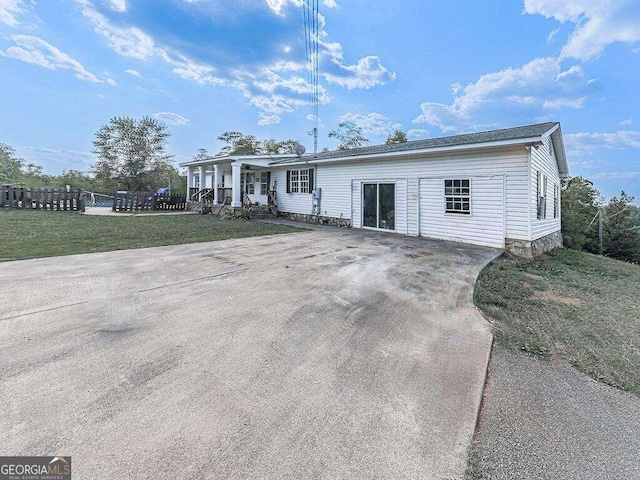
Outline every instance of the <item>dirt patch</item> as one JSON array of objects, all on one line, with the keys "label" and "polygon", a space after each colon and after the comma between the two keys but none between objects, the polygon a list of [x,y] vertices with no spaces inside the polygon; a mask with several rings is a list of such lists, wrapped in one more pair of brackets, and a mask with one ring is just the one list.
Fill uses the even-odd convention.
[{"label": "dirt patch", "polygon": [[555,301],[569,305],[580,305],[584,302],[579,298],[557,295],[552,292],[548,291],[535,291],[532,296],[535,299],[550,300]]},{"label": "dirt patch", "polygon": [[532,279],[536,279],[540,280],[544,278],[544,277],[537,275],[526,272],[524,272],[524,276],[525,276]]}]

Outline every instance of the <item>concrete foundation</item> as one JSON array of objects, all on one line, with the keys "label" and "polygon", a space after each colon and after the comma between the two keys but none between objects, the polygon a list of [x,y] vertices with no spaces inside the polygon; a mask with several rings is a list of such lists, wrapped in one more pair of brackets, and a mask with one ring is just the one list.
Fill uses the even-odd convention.
[{"label": "concrete foundation", "polygon": [[562,246],[562,236],[560,231],[558,231],[532,241],[515,239],[505,239],[505,250],[512,254],[520,257],[532,259],[542,254],[543,253]]},{"label": "concrete foundation", "polygon": [[280,212],[277,214],[281,217],[294,221],[327,225],[336,226],[347,227],[351,226],[351,221],[347,218],[340,218],[324,216],[317,216],[308,214],[304,214],[284,212]]}]

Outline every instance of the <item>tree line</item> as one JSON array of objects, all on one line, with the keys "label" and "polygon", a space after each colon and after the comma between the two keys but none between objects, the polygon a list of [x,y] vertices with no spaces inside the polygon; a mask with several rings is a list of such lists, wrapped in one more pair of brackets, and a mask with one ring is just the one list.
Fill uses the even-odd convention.
[{"label": "tree line", "polygon": [[561,214],[563,242],[565,247],[597,254],[601,254],[620,260],[636,263],[640,263],[640,208],[633,204],[634,198],[623,191],[620,195],[605,202],[600,194],[591,181],[581,176],[577,176],[563,182],[561,201],[562,210]]},{"label": "tree line", "polygon": [[[93,192],[109,192],[117,190],[153,191],[170,185],[175,193],[186,193],[185,180],[172,162],[172,156],[167,153],[166,146],[170,134],[164,124],[149,116],[136,119],[125,116],[113,118],[96,132],[92,151],[96,156],[96,161],[88,173],[73,169],[64,171],[58,175],[45,174],[41,166],[27,162],[16,156],[15,151],[11,146],[0,143],[0,184],[15,184],[30,188],[63,188],[67,185]],[[214,156],[237,155],[293,154],[299,152],[299,143],[293,139],[281,140],[272,139],[261,140],[254,136],[235,131],[227,131],[216,138],[224,144]],[[369,140],[363,136],[362,128],[351,122],[343,122],[328,133],[328,137],[338,139],[340,151],[364,146]],[[389,135],[385,143],[401,143],[407,141],[406,134],[398,130]],[[203,160],[211,157],[206,149],[200,148],[193,160]]]}]

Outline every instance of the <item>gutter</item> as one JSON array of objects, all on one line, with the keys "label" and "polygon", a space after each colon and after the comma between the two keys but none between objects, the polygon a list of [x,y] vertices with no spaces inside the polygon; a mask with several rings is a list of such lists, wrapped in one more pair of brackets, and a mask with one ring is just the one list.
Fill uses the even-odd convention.
[{"label": "gutter", "polygon": [[470,144],[441,147],[436,147],[414,150],[406,150],[387,152],[375,154],[350,155],[346,156],[335,157],[327,159],[318,159],[315,157],[303,157],[304,160],[293,162],[273,162],[268,165],[276,167],[294,165],[305,165],[309,163],[318,164],[344,162],[359,158],[368,159],[383,159],[391,157],[408,156],[412,156],[424,154],[433,154],[446,152],[450,152],[496,148],[507,146],[530,146],[542,144],[542,137],[531,137],[529,138],[491,142],[487,142],[479,144]]}]

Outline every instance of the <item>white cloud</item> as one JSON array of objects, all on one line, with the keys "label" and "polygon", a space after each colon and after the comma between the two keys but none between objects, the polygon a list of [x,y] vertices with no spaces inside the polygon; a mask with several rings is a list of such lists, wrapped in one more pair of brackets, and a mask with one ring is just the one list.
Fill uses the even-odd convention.
[{"label": "white cloud", "polygon": [[482,127],[493,127],[501,124],[500,114],[508,111],[511,118],[518,112],[528,113],[522,117],[539,116],[541,110],[556,110],[562,108],[581,108],[585,103],[591,90],[596,87],[596,83],[591,83],[584,78],[584,73],[579,66],[571,66],[567,70],[563,70],[558,60],[549,57],[535,59],[519,68],[510,67],[498,72],[483,75],[474,83],[468,85],[462,89],[456,88],[452,104],[429,102],[421,104],[422,113],[412,121],[418,124],[423,123],[435,126],[446,132],[472,130]]},{"label": "white cloud", "polygon": [[[76,0],[82,7],[83,15],[93,24],[95,31],[106,38],[111,48],[121,55],[142,60],[159,57],[171,66],[173,73],[185,79],[203,85],[229,86],[238,90],[260,111],[259,124],[266,125],[279,122],[283,114],[308,106],[312,89],[305,75],[306,63],[277,58],[265,61],[243,60],[247,55],[230,55],[236,59],[234,65],[222,60],[219,65],[215,60],[216,56],[204,53],[198,45],[198,50],[186,53],[193,45],[189,45],[179,51],[164,44],[157,44],[149,34],[134,26],[114,25],[96,6],[97,0]],[[320,51],[320,70],[326,82],[350,89],[362,88],[367,89],[393,81],[396,75],[387,70],[377,56],[367,56],[350,65],[345,63],[341,45],[336,42],[328,42],[324,16],[320,15],[319,21]],[[252,12],[255,3],[261,3],[288,22],[291,13],[302,6],[302,0],[264,0],[260,2],[240,2],[239,8]],[[293,53],[296,46],[280,35],[274,51],[283,51],[282,55]],[[224,15],[225,6],[214,2],[207,2],[197,11],[212,14],[211,9]],[[325,104],[331,101],[327,88],[321,83],[318,94],[320,103]],[[338,4],[333,0],[324,0],[325,7],[336,8]],[[126,7],[126,1],[118,0],[108,0],[110,5],[118,4]],[[197,0],[184,0],[186,4],[200,5],[206,2]],[[234,48],[222,42],[222,49]],[[126,72],[137,77],[135,69]]]},{"label": "white cloud", "polygon": [[547,37],[546,41],[549,45],[550,44],[554,41],[555,36],[560,32],[560,28],[556,28],[552,30]]},{"label": "white cloud", "polygon": [[637,0],[612,0],[608,1],[586,0],[569,0],[565,1],[549,0],[524,0],[525,12],[532,15],[539,14],[549,18],[553,18],[562,23],[569,22],[575,24],[575,28],[562,50],[560,57],[562,59],[570,57],[582,60],[589,60],[601,55],[607,45],[618,42],[631,44],[640,41],[640,7]]},{"label": "white cloud", "polygon": [[188,125],[191,121],[189,119],[179,114],[171,112],[160,112],[150,115],[154,118],[160,121],[171,125],[180,126]]},{"label": "white cloud", "polygon": [[262,126],[276,124],[280,123],[281,119],[281,117],[277,115],[273,114],[269,115],[261,112],[259,116],[259,118],[258,125]]},{"label": "white cloud", "polygon": [[612,149],[614,150],[628,148],[640,149],[640,131],[621,130],[613,133],[589,132],[577,133],[565,135],[564,138],[566,147],[577,154],[589,154],[602,149]]},{"label": "white cloud", "polygon": [[279,15],[283,14],[282,13],[282,8],[289,3],[289,0],[266,0],[266,2],[270,9],[275,13]]},{"label": "white cloud", "polygon": [[135,70],[131,69],[126,69],[124,72],[130,75],[140,78],[144,78],[144,76],[139,72]]},{"label": "white cloud", "polygon": [[118,84],[119,83],[115,80],[111,78],[107,78],[106,81],[107,84],[111,86],[117,86]]},{"label": "white cloud", "polygon": [[104,16],[97,12],[89,0],[75,0],[83,6],[83,15],[93,23],[95,31],[107,39],[111,47],[119,54],[123,56],[130,57],[142,60],[149,58],[155,53],[155,45],[153,39],[139,29],[134,27],[121,28],[110,23]]},{"label": "white cloud", "polygon": [[640,173],[636,171],[627,171],[623,172],[604,172],[596,173],[590,177],[596,180],[600,180],[604,179],[609,180],[628,179],[637,177]]},{"label": "white cloud", "polygon": [[349,113],[342,115],[339,119],[340,122],[351,122],[362,128],[363,133],[382,136],[390,134],[397,130],[401,129],[401,124],[392,122],[386,117],[379,113],[373,112],[366,115],[360,114]]},{"label": "white cloud", "polygon": [[15,26],[20,25],[16,17],[26,11],[24,8],[24,2],[21,0],[0,0],[0,23],[6,24],[10,26]]},{"label": "white cloud", "polygon": [[8,48],[4,52],[0,52],[4,56],[43,67],[51,70],[68,69],[72,70],[76,72],[76,77],[82,80],[94,82],[101,82],[93,73],[86,70],[81,63],[61,51],[38,37],[25,35],[15,35],[8,38],[16,44]]},{"label": "white cloud", "polygon": [[127,10],[127,0],[107,0],[107,2],[111,9],[116,11],[119,12],[126,12]]},{"label": "white cloud", "polygon": [[23,146],[16,146],[16,153],[19,158],[23,158],[28,163],[32,163],[42,166],[44,174],[59,174],[64,170],[71,170],[88,171],[95,161],[95,156],[90,152],[45,147]]},{"label": "white cloud", "polygon": [[620,122],[619,121],[619,125],[624,126],[628,126],[633,124],[633,120],[631,119],[627,119]]},{"label": "white cloud", "polygon": [[333,83],[349,89],[368,89],[388,83],[396,79],[396,74],[384,67],[377,56],[367,56],[360,59],[356,64],[350,65],[340,64],[338,59],[332,59],[333,63],[338,67],[339,74],[325,73],[320,74],[330,83]]},{"label": "white cloud", "polygon": [[418,139],[422,139],[428,137],[430,133],[429,131],[425,129],[413,128],[414,129],[409,129],[407,132],[407,137],[411,140]]}]

